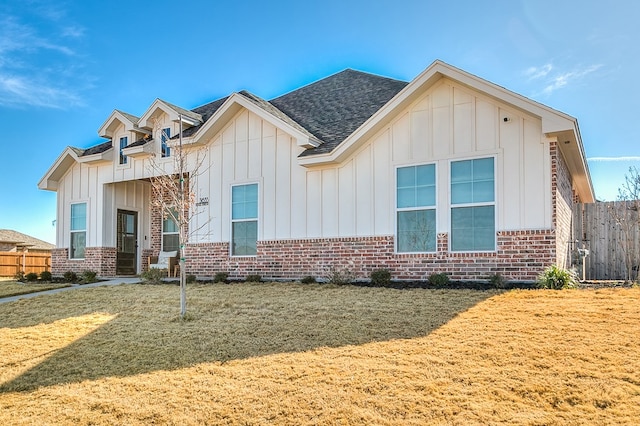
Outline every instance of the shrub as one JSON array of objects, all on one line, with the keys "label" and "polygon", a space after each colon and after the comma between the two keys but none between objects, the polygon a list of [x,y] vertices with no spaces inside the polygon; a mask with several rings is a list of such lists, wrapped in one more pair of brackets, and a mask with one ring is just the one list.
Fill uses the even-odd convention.
[{"label": "shrub", "polygon": [[489,282],[493,288],[500,289],[502,289],[506,287],[507,281],[500,273],[496,273],[496,274],[490,276],[489,278]]},{"label": "shrub", "polygon": [[305,276],[299,281],[303,284],[312,284],[317,283],[317,281],[315,277],[311,276]]},{"label": "shrub", "polygon": [[245,281],[248,282],[260,282],[262,279],[261,275],[256,274],[252,274],[247,276]]},{"label": "shrub", "polygon": [[196,282],[197,280],[197,279],[196,275],[191,274],[187,274],[185,278],[186,278],[186,283],[192,284]]},{"label": "shrub", "polygon": [[331,267],[326,277],[326,281],[331,284],[343,285],[350,284],[354,280],[354,276],[352,272],[347,268],[342,269],[338,269],[334,267]]},{"label": "shrub", "polygon": [[18,271],[14,276],[14,280],[20,282],[24,282],[25,280],[25,276],[24,271]]},{"label": "shrub", "polygon": [[141,274],[142,281],[148,284],[158,284],[162,283],[162,279],[167,275],[167,271],[168,270],[164,269],[151,268]]},{"label": "shrub", "polygon": [[226,283],[228,279],[229,274],[226,272],[217,272],[214,277],[213,280],[214,283]]},{"label": "shrub", "polygon": [[72,271],[66,271],[63,276],[65,282],[74,283],[78,281],[78,277],[76,273]]},{"label": "shrub", "polygon": [[556,265],[548,266],[543,273],[539,275],[537,283],[539,288],[550,289],[564,289],[577,287],[578,283],[574,273],[572,271],[562,268],[560,268]]},{"label": "shrub", "polygon": [[51,272],[47,271],[43,271],[40,275],[40,280],[43,281],[49,282],[52,281],[52,276]]},{"label": "shrub", "polygon": [[90,270],[84,270],[81,275],[81,279],[82,283],[86,284],[93,283],[98,281],[97,276],[97,272]]},{"label": "shrub", "polygon": [[389,285],[391,281],[391,272],[387,269],[378,269],[371,272],[370,277],[372,284],[379,286]]},{"label": "shrub", "polygon": [[448,285],[450,282],[449,276],[444,273],[434,273],[430,275],[428,280],[430,284],[438,287],[442,287]]},{"label": "shrub", "polygon": [[33,282],[38,280],[38,274],[34,272],[30,272],[25,275],[25,279],[29,282]]}]

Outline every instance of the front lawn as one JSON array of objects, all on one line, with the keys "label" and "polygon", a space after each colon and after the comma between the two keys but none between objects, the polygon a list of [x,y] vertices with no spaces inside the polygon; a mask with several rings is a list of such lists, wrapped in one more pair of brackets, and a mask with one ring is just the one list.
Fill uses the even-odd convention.
[{"label": "front lawn", "polygon": [[188,288],[189,321],[178,321],[179,289],[174,285],[130,285],[84,289],[0,305],[0,424],[288,424],[292,425],[315,424],[634,424],[640,416],[640,289],[479,291],[475,290],[401,290],[347,286],[254,283],[250,284],[193,285]]},{"label": "front lawn", "polygon": [[34,283],[29,282],[25,283],[20,282],[3,280],[4,281],[0,281],[0,298],[14,296],[59,288],[67,287],[71,284],[43,283],[36,282]]}]

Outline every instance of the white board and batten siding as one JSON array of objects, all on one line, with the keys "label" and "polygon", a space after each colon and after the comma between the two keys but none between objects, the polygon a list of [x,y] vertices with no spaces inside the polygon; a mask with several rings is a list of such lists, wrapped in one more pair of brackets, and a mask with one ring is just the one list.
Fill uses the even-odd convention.
[{"label": "white board and batten siding", "polygon": [[[197,178],[196,202],[207,197],[209,201],[196,207],[199,213],[190,227],[196,230],[191,242],[225,242],[230,240],[231,218],[231,186],[256,182],[259,186],[259,240],[268,240],[386,235],[395,234],[395,175],[397,167],[431,163],[437,167],[437,232],[449,232],[449,169],[451,160],[496,157],[496,182],[497,230],[546,229],[552,228],[549,144],[543,136],[541,120],[447,79],[443,79],[431,87],[406,109],[387,119],[387,124],[370,139],[358,142],[358,149],[342,162],[328,166],[301,166],[297,159],[302,152],[294,137],[248,109],[241,109],[222,130],[205,143],[205,161]],[[148,159],[130,159],[127,166],[118,166],[117,145],[113,164],[88,165],[76,163],[64,178],[59,192],[58,217],[65,219],[58,230],[59,247],[69,246],[68,203],[88,201],[88,246],[113,246],[116,207],[140,212],[140,246],[147,249],[149,231],[149,184],[141,179],[149,176]],[[169,160],[163,163],[170,173],[174,164]],[[104,223],[104,229],[93,229],[100,223]],[[114,144],[119,143],[119,136],[114,134]]]}]

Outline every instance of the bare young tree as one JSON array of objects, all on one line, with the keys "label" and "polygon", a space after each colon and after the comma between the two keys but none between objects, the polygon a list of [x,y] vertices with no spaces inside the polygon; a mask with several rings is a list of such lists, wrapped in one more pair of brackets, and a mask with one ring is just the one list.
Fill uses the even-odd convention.
[{"label": "bare young tree", "polygon": [[163,130],[161,124],[156,120],[154,127],[159,143],[163,143],[162,150],[170,149],[170,157],[173,161],[173,173],[167,173],[154,154],[149,159],[149,171],[151,175],[151,183],[153,195],[151,201],[151,207],[161,212],[163,219],[168,219],[174,222],[178,229],[179,247],[180,283],[180,317],[184,318],[186,311],[186,261],[190,236],[207,224],[207,220],[195,229],[190,229],[193,219],[199,212],[196,207],[197,177],[203,173],[202,169],[206,156],[206,150],[202,148],[192,148],[188,150],[182,145],[182,116],[180,116],[179,140],[177,144],[169,144],[170,135]]},{"label": "bare young tree", "polygon": [[619,243],[624,254],[625,265],[627,274],[626,279],[629,281],[635,281],[639,279],[640,275],[640,245],[638,240],[640,237],[640,170],[636,167],[630,167],[627,175],[625,175],[625,181],[618,191],[618,195],[617,202],[612,204],[609,208],[609,214],[618,227],[621,233],[621,237]]}]

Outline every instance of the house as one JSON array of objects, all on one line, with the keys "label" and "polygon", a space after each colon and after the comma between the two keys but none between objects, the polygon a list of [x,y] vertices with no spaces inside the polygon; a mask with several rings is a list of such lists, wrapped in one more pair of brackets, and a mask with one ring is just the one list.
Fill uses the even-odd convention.
[{"label": "house", "polygon": [[55,247],[55,245],[17,231],[8,229],[0,229],[0,252],[28,252],[49,254]]},{"label": "house", "polygon": [[57,192],[57,247],[53,252],[53,271],[93,269],[103,276],[138,273],[145,269],[147,256],[177,248],[176,226],[149,203],[153,194],[150,183],[159,167],[168,174],[174,173],[175,145],[181,143],[193,164],[195,154],[206,156],[200,173],[188,178],[195,179],[197,215],[192,220],[186,259],[188,272],[205,278],[223,270],[238,279],[254,273],[272,279],[294,279],[306,276],[326,277],[328,271],[348,269],[361,279],[377,268],[389,268],[394,279],[418,280],[443,271],[453,279],[483,279],[500,272],[506,279],[531,281],[549,264],[569,265],[573,204],[595,201],[577,119],[437,60],[412,81],[405,82],[348,69],[268,101],[243,90],[189,111],[157,98],[140,117],[115,109],[97,131],[105,141],[88,149],[66,148],[39,182],[39,188]]}]

